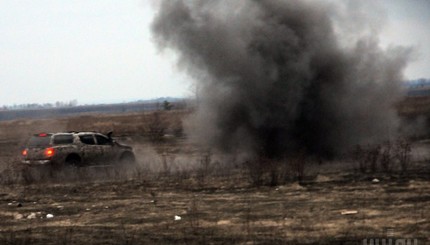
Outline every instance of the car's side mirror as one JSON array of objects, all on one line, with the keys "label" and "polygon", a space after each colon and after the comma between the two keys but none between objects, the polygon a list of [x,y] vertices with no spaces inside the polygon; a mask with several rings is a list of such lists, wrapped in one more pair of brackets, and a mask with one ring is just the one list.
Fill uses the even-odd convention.
[{"label": "car's side mirror", "polygon": [[112,133],[112,131],[108,133],[107,132],[107,136],[109,140],[110,145],[113,145],[111,146],[115,145],[115,142],[112,138],[113,131]]}]

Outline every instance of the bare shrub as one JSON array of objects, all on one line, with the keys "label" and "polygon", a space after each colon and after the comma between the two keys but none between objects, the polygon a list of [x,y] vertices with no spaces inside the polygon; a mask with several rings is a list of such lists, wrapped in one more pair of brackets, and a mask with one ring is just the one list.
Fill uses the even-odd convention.
[{"label": "bare shrub", "polygon": [[283,161],[262,157],[261,157],[245,162],[251,183],[256,186],[266,185],[275,186],[281,184],[285,180],[284,175],[286,173],[285,169],[285,165],[281,164]]},{"label": "bare shrub", "polygon": [[10,185],[19,183],[21,180],[21,169],[16,167],[16,165],[17,165],[15,161],[9,161],[11,162],[4,164],[6,165],[0,172],[0,184],[6,185]]},{"label": "bare shrub", "polygon": [[30,168],[23,168],[21,172],[21,174],[22,180],[24,185],[29,185],[34,183],[38,181],[39,177],[37,172],[34,169]]},{"label": "bare shrub", "polygon": [[395,147],[394,156],[394,157],[397,161],[399,163],[401,172],[403,173],[407,171],[410,165],[411,161],[411,144],[407,141],[404,139],[398,139],[395,144],[394,149]]},{"label": "bare shrub", "polygon": [[352,157],[354,162],[358,163],[358,170],[363,173],[365,173],[366,172],[368,167],[367,166],[366,152],[364,148],[363,150],[363,147],[359,145],[356,145],[356,146],[352,153]]},{"label": "bare shrub", "polygon": [[163,174],[168,175],[170,172],[170,165],[168,163],[168,154],[165,152],[164,152],[161,154],[162,158]]},{"label": "bare shrub", "polygon": [[369,145],[365,147],[358,145],[356,147],[352,154],[354,161],[358,163],[358,170],[363,173],[365,173],[369,171],[374,173],[378,171],[382,171],[386,173],[392,172],[394,168],[396,163],[398,163],[402,172],[406,172],[411,162],[411,145],[407,140],[403,139],[399,139],[394,142],[387,141],[380,145]]},{"label": "bare shrub", "polygon": [[287,162],[291,169],[292,170],[293,178],[299,182],[302,182],[305,176],[305,175],[306,155],[304,151],[303,151],[293,156],[288,158]]},{"label": "bare shrub", "polygon": [[166,131],[168,127],[167,123],[161,118],[161,113],[159,112],[155,112],[153,113],[152,113],[148,120],[147,127],[146,131],[149,137],[152,142],[160,142],[162,141]]},{"label": "bare shrub", "polygon": [[380,162],[381,170],[387,173],[392,171],[392,166],[393,158],[392,156],[393,150],[391,142],[388,141],[384,143],[382,148],[381,149],[381,153]]},{"label": "bare shrub", "polygon": [[280,184],[284,179],[283,176],[284,178],[285,171],[281,170],[284,169],[281,167],[283,167],[280,161],[268,159],[267,161],[266,159],[266,168],[268,172],[269,176],[269,185],[272,186],[276,186]]},{"label": "bare shrub", "polygon": [[256,186],[261,186],[263,182],[263,176],[266,168],[265,168],[267,161],[267,159],[260,157],[258,158],[249,160],[245,162],[245,166],[248,171],[251,183]]},{"label": "bare shrub", "polygon": [[284,182],[290,180],[301,182],[304,180],[306,171],[305,166],[307,161],[307,157],[305,152],[300,152],[293,155],[286,157],[282,159],[273,159],[262,157],[247,161],[245,164],[249,174],[250,180],[253,185],[259,186],[267,184],[271,186],[275,186],[286,183]]},{"label": "bare shrub", "polygon": [[135,167],[133,172],[131,173],[132,178],[134,178],[138,180],[142,180],[146,179],[149,173],[149,169],[145,166],[143,166],[139,165]]},{"label": "bare shrub", "polygon": [[378,162],[380,161],[381,157],[381,146],[379,145],[367,145],[366,147],[360,146],[362,145],[357,145],[354,150],[352,154],[353,155],[353,159],[358,165],[358,169],[361,173],[365,173],[369,171],[374,173],[377,172],[378,168]]},{"label": "bare shrub", "polygon": [[182,122],[178,124],[173,127],[172,132],[173,130],[173,135],[178,138],[181,138],[185,136],[183,127]]},{"label": "bare shrub", "polygon": [[194,232],[194,233],[198,233],[196,232],[200,227],[200,214],[199,207],[198,196],[194,195],[193,194],[190,205],[188,208],[187,215],[188,213],[189,218],[190,226]]},{"label": "bare shrub", "polygon": [[380,145],[376,145],[376,146],[369,147],[369,148],[367,151],[367,161],[369,165],[370,169],[370,171],[374,173],[377,172],[377,166],[380,153],[381,146]]},{"label": "bare shrub", "polygon": [[206,182],[206,180],[211,171],[211,164],[212,154],[210,150],[207,151],[201,154],[200,158],[198,160],[199,163],[197,169],[197,180],[200,186],[203,186]]},{"label": "bare shrub", "polygon": [[244,220],[244,228],[246,231],[246,235],[247,239],[245,240],[250,240],[251,235],[252,221],[252,215],[251,204],[252,204],[249,196],[247,195],[245,200],[244,202],[245,206],[244,208],[245,216],[243,220]]}]

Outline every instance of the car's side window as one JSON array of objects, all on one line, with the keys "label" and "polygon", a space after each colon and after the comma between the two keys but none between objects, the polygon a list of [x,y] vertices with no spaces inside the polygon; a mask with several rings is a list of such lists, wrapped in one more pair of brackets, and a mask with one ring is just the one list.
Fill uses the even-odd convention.
[{"label": "car's side window", "polygon": [[80,135],[79,137],[82,143],[90,145],[94,145],[95,143],[95,141],[93,135],[89,134],[87,135]]},{"label": "car's side window", "polygon": [[72,144],[73,142],[73,135],[55,135],[53,140],[53,144],[57,145],[66,144]]},{"label": "car's side window", "polygon": [[106,137],[99,135],[95,135],[97,142],[98,145],[110,145],[110,140]]}]

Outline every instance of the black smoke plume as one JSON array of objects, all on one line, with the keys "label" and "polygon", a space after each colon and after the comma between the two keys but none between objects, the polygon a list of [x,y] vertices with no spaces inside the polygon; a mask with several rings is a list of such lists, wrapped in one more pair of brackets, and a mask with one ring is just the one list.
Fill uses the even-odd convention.
[{"label": "black smoke plume", "polygon": [[[370,34],[362,34],[367,18],[353,13],[358,9],[350,10],[337,4],[320,1],[288,0],[239,0],[235,1],[225,0],[214,1],[206,0],[164,0],[159,3],[157,14],[152,25],[154,39],[161,48],[170,48],[179,54],[178,65],[195,78],[201,90],[198,110],[192,121],[194,137],[202,144],[231,152],[245,152],[275,158],[299,151],[322,156],[332,156],[343,152],[356,144],[374,143],[392,137],[396,132],[398,122],[394,105],[399,98],[403,70],[408,62],[409,50],[401,47],[381,48],[378,41],[375,25],[369,22]],[[348,20],[349,13],[357,24],[357,29],[350,23],[346,26],[341,22]]]}]

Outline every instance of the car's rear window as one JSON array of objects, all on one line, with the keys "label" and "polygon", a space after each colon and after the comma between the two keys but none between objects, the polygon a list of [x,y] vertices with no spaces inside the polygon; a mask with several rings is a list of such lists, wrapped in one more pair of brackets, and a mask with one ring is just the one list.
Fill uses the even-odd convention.
[{"label": "car's rear window", "polygon": [[28,147],[44,147],[49,145],[50,143],[51,137],[50,135],[38,136],[40,135],[36,135],[31,137],[28,143]]},{"label": "car's rear window", "polygon": [[73,142],[73,135],[69,134],[66,134],[62,135],[55,135],[53,140],[53,144],[57,145],[66,144],[72,144]]}]

